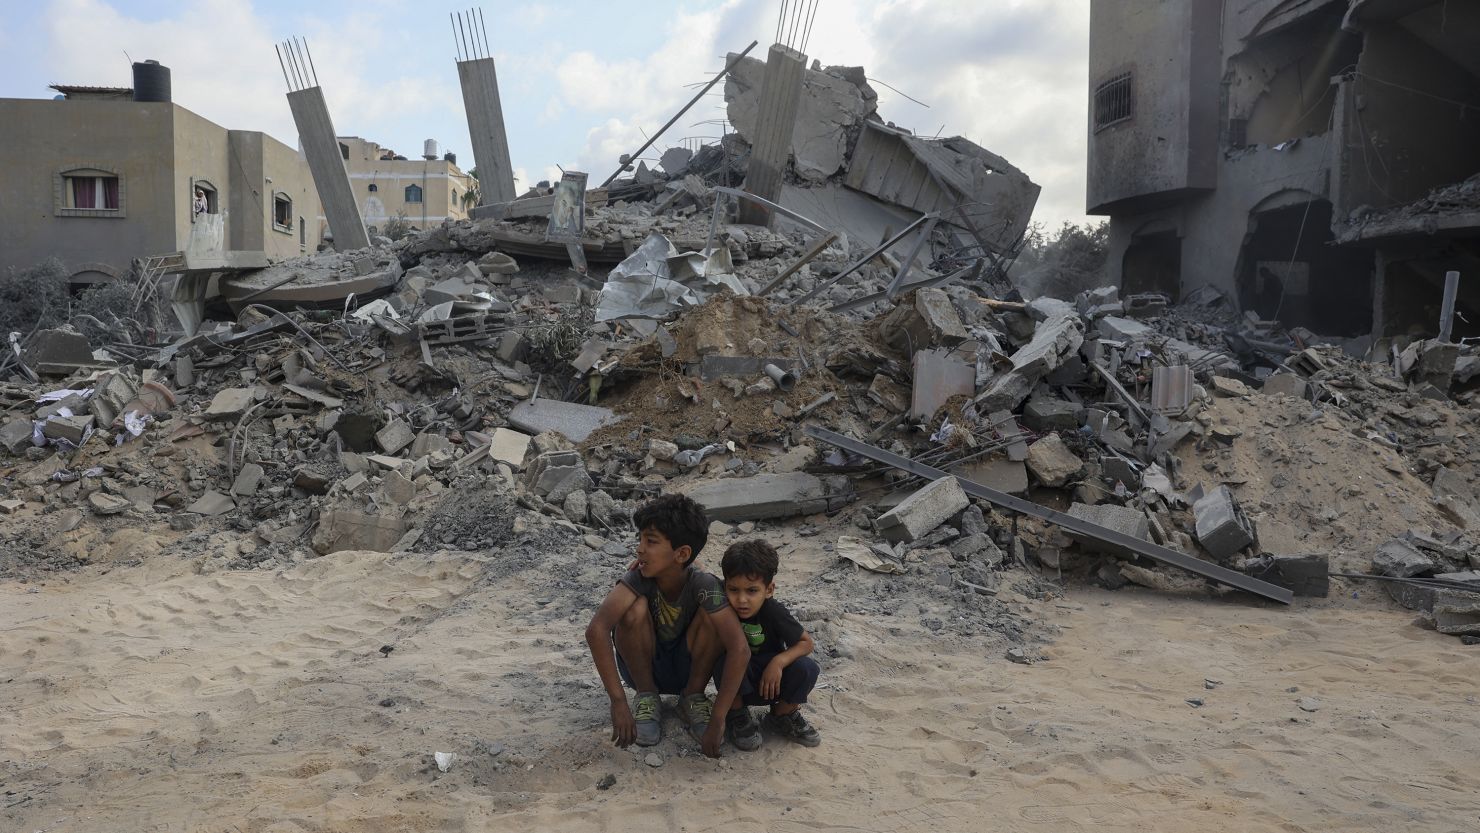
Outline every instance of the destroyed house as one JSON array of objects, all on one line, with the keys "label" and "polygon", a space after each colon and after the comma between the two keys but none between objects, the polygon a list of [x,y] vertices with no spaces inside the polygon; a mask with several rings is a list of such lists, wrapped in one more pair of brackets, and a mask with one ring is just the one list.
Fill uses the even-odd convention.
[{"label": "destroyed house", "polygon": [[[1447,271],[1480,273],[1480,52],[1480,6],[1426,0],[1258,0],[1231,5],[1213,0],[1151,4],[1122,0],[1092,0],[1091,11],[1087,212],[1110,217],[1109,277],[1127,293],[1164,292],[1174,299],[1208,285],[1232,296],[1243,311],[1334,337],[1434,333]],[[1458,305],[1457,336],[1480,335],[1480,281],[1468,278],[1460,283]]]},{"label": "destroyed house", "polygon": [[55,99],[0,99],[0,123],[6,124],[6,140],[0,144],[0,179],[6,183],[6,198],[0,202],[0,268],[26,268],[55,255],[62,258],[74,285],[126,279],[132,260],[167,255],[196,267],[264,266],[312,251],[319,241],[319,201],[306,164],[296,150],[260,132],[222,128],[171,100],[170,70],[153,61],[135,63],[132,88],[55,85]]}]

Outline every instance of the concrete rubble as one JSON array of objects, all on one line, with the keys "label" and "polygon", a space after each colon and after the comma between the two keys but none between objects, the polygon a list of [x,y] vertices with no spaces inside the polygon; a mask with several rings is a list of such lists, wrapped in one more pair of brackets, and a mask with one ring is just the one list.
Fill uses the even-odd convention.
[{"label": "concrete rubble", "polygon": [[[958,216],[886,197],[888,159],[915,160],[936,173],[940,200],[995,194],[993,234],[1026,226],[1038,189],[1020,170],[962,139],[922,140],[882,123],[861,68],[808,69],[782,206],[772,225],[740,224],[735,195],[755,118],[761,63],[746,58],[725,84],[736,132],[717,144],[663,155],[661,171],[642,164],[588,195],[578,270],[566,245],[545,240],[544,185],[494,210],[349,252],[321,252],[231,281],[227,308],[202,303],[153,343],[93,343],[70,329],[40,330],[0,367],[0,511],[13,531],[74,508],[80,525],[148,524],[201,547],[221,534],[247,538],[231,565],[246,568],[355,549],[422,552],[448,547],[490,549],[542,525],[621,554],[633,508],[657,493],[686,493],[742,535],[780,522],[832,535],[838,557],[871,573],[925,582],[981,606],[1011,580],[1076,579],[1170,592],[1164,566],[967,495],[954,476],[931,481],[808,442],[803,429],[818,425],[1092,525],[1314,596],[1350,579],[1312,547],[1267,552],[1256,533],[1297,514],[1229,464],[1235,452],[1275,445],[1227,423],[1228,408],[1298,407],[1301,420],[1368,443],[1393,479],[1423,477],[1425,506],[1448,524],[1365,550],[1363,567],[1424,603],[1444,632],[1471,633],[1462,575],[1480,566],[1463,555],[1480,529],[1475,406],[1480,379],[1477,347],[1406,336],[1363,348],[1243,316],[1212,289],[1173,299],[1098,286],[1063,297],[1023,298],[1006,278],[1015,249]],[[47,563],[45,538],[5,532],[24,564]],[[877,240],[924,219],[932,234],[877,251]],[[807,212],[826,201],[853,206],[847,217]],[[1309,527],[1335,508],[1308,506],[1299,519]]]}]

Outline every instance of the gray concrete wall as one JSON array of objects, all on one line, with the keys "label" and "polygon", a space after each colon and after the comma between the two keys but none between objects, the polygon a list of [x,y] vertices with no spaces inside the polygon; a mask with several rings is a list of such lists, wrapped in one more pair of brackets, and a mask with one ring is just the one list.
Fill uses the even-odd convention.
[{"label": "gray concrete wall", "polygon": [[[369,239],[346,170],[334,129],[321,88],[312,87],[292,92],[287,96],[307,161],[337,250],[344,251],[368,247]],[[266,208],[271,211],[270,200]]]},{"label": "gray concrete wall", "polygon": [[502,111],[496,71],[493,57],[457,62],[458,70],[475,161],[479,176],[480,205],[513,200],[516,196],[512,176],[512,167]]},{"label": "gray concrete wall", "polygon": [[228,247],[235,250],[263,250],[265,243],[263,183],[265,176],[262,157],[263,133],[252,131],[228,130],[228,142],[231,156],[235,160],[229,172],[230,200],[226,202],[228,215],[235,220],[227,224]]},{"label": "gray concrete wall", "polygon": [[[1089,135],[1087,204],[1089,213],[1109,213],[1113,210],[1138,210],[1136,205],[1213,186],[1218,125],[1220,0],[1092,0],[1090,47],[1090,109],[1086,116]],[[1130,119],[1096,130],[1094,119],[1094,90],[1106,81],[1126,71],[1132,74],[1133,115]]]},{"label": "gray concrete wall", "polygon": [[[789,158],[806,65],[806,56],[777,42],[770,48],[761,93],[745,186],[746,191],[774,202],[779,199],[785,170]],[[762,225],[770,225],[772,213],[765,207],[749,201],[742,201],[739,216],[741,222]]]},{"label": "gray concrete wall", "polygon": [[[116,277],[126,274],[132,258],[178,250],[177,203],[184,195],[175,187],[173,155],[173,121],[178,108],[168,103],[137,103],[126,100],[48,100],[0,99],[0,121],[4,136],[0,146],[0,269],[29,267],[49,257],[59,257],[73,272],[84,268]],[[100,168],[120,176],[121,210],[115,213],[92,212],[93,216],[68,216],[66,210],[59,210],[63,172],[78,168]]]},{"label": "gray concrete wall", "polygon": [[280,192],[287,194],[293,202],[294,214],[292,232],[287,234],[274,229],[270,204],[262,216],[266,240],[264,250],[270,260],[275,262],[315,251],[321,241],[323,228],[318,218],[323,215],[323,208],[306,158],[297,150],[269,136],[263,136],[264,193]]}]

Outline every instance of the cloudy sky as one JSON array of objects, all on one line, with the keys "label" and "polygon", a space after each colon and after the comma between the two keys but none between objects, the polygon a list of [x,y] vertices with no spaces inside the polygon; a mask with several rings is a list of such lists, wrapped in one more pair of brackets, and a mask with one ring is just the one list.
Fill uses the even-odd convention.
[{"label": "cloudy sky", "polygon": [[[466,7],[429,2],[258,0],[44,0],[27,4],[5,3],[0,15],[0,97],[50,98],[49,83],[129,86],[129,60],[154,58],[172,68],[175,102],[229,128],[263,130],[293,146],[296,137],[273,44],[292,35],[307,39],[338,133],[363,136],[415,159],[427,137],[473,164],[456,72],[450,11]],[[1044,188],[1035,217],[1053,227],[1064,221],[1083,222],[1089,0],[820,0],[806,53],[824,64],[863,65],[879,92],[881,116],[924,135],[964,135],[1015,163]],[[775,37],[780,0],[650,0],[642,5],[570,0],[484,5],[488,39],[496,58],[513,159],[521,186],[556,175],[560,166],[588,171],[598,182],[690,98],[698,85],[723,66],[723,55],[759,39],[758,57]],[[724,110],[719,87],[670,131],[670,138],[719,136]]]}]

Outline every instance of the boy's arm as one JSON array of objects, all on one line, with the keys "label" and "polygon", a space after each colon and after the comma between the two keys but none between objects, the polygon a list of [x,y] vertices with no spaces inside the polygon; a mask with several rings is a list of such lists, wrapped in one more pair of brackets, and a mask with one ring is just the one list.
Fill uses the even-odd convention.
[{"label": "boy's arm", "polygon": [[[751,653],[749,645],[736,613],[727,605],[717,611],[707,613],[724,650],[724,670],[722,684],[717,691],[713,709],[717,719],[712,719],[702,746],[705,754],[717,758],[723,737],[724,718],[718,716],[727,715],[738,693],[739,688],[745,676]],[[711,734],[713,742],[711,751]]]},{"label": "boy's arm", "polygon": [[620,748],[630,746],[635,739],[635,724],[616,665],[613,632],[617,624],[639,596],[624,584],[617,584],[608,594],[594,614],[585,632],[586,640],[603,687],[609,697],[613,730],[612,739]]},{"label": "boy's arm", "polygon": [[798,640],[784,651],[774,656],[762,674],[759,690],[761,697],[767,700],[776,700],[779,696],[782,671],[799,658],[811,654],[815,647],[815,643],[809,633],[803,630]]}]

